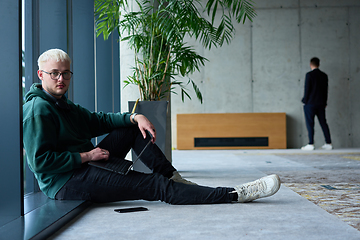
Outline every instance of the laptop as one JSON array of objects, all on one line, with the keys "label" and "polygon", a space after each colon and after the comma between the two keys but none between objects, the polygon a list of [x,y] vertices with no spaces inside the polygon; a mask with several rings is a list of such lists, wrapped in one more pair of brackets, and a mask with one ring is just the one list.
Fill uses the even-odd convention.
[{"label": "laptop", "polygon": [[88,162],[89,165],[106,170],[117,173],[122,175],[126,175],[130,171],[133,166],[140,158],[143,153],[147,147],[151,142],[152,137],[150,133],[150,137],[151,136],[149,141],[134,161],[132,161],[121,158],[110,156],[110,158],[106,161],[94,161]]}]

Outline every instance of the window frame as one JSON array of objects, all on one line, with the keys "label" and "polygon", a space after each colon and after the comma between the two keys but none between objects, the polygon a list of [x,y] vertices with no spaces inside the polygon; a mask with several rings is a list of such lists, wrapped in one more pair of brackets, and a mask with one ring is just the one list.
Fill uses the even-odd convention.
[{"label": "window frame", "polygon": [[[40,191],[33,175],[26,164],[24,169],[24,159],[22,139],[22,112],[23,96],[22,63],[22,3],[24,6],[25,18],[25,92],[29,91],[31,84],[40,81],[37,76],[37,57],[43,52],[51,48],[60,48],[68,52],[73,61],[71,70],[74,74],[68,93],[68,98],[92,111],[120,112],[120,80],[119,47],[118,37],[115,33],[109,40],[105,41],[100,37],[96,38],[94,30],[94,2],[86,0],[67,1],[47,0],[3,0],[0,10],[0,20],[7,23],[0,26],[0,32],[8,34],[6,38],[0,38],[0,49],[2,53],[0,60],[0,71],[4,74],[0,81],[4,87],[0,91],[0,99],[3,104],[2,110],[4,113],[0,127],[1,136],[6,136],[6,141],[0,145],[0,151],[4,153],[0,158],[0,192],[5,193],[0,200],[0,235],[9,239],[42,239],[51,235],[88,207],[92,203],[84,201],[58,201],[49,199]],[[48,34],[55,26],[57,37],[48,38]],[[24,195],[24,170],[26,174],[27,194]],[[104,76],[101,72],[107,72],[111,74]]]}]

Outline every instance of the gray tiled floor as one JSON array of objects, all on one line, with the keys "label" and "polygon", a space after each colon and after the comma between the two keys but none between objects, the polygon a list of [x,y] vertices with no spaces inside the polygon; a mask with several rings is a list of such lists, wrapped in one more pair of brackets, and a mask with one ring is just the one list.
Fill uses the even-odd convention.
[{"label": "gray tiled floor", "polygon": [[[288,188],[284,184],[278,193],[271,197],[244,204],[193,205],[189,206],[174,206],[159,202],[134,201],[113,203],[93,206],[54,235],[51,239],[187,239],[352,239],[360,239],[360,232],[342,220]],[[323,172],[331,177],[332,182],[336,182],[336,178],[330,173],[335,171],[339,168],[334,157],[330,162],[328,156],[360,156],[360,149],[341,149],[343,150],[304,152],[297,150],[265,150],[173,151],[173,163],[183,176],[200,184],[211,186],[234,186],[263,176],[273,172],[283,176],[285,181],[295,183],[305,181],[301,176],[308,176],[306,184],[311,183],[311,174]],[[121,214],[112,211],[116,208],[126,207],[141,206],[147,207],[150,211]],[[358,175],[360,167],[360,162],[355,159],[350,164],[351,173]],[[340,163],[342,170],[345,164]]]}]

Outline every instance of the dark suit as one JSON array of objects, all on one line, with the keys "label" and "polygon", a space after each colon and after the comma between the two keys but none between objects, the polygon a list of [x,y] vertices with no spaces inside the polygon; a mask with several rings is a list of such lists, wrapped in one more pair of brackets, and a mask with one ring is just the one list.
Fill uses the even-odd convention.
[{"label": "dark suit", "polygon": [[328,75],[316,68],[306,74],[304,96],[302,102],[305,104],[304,107],[305,118],[307,127],[309,140],[309,144],[314,144],[314,121],[316,115],[318,119],[325,137],[326,143],[330,144],[331,140],[329,128],[326,120],[325,109],[327,104],[328,94]]}]

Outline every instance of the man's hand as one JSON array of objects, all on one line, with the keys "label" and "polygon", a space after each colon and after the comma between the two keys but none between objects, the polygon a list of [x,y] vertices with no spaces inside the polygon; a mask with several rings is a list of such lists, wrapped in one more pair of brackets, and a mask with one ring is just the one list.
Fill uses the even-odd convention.
[{"label": "man's hand", "polygon": [[108,160],[109,156],[109,151],[105,150],[106,149],[102,149],[98,147],[88,152],[86,152],[80,153],[82,163],[88,162],[90,161],[107,160]]},{"label": "man's hand", "polygon": [[146,130],[147,130],[151,133],[153,137],[152,139],[152,143],[155,143],[156,139],[156,131],[154,126],[144,115],[138,114],[134,117],[135,122],[137,122],[139,128],[145,140],[146,136]]}]

